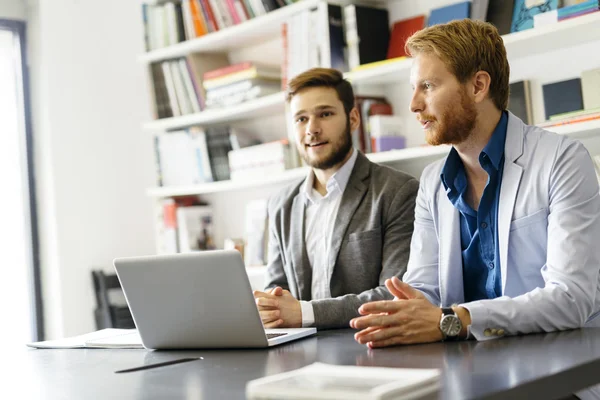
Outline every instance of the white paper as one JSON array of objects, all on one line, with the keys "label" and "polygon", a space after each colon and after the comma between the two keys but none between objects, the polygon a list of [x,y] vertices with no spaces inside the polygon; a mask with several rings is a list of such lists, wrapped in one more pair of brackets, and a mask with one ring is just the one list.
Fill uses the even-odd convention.
[{"label": "white paper", "polygon": [[393,398],[397,399],[408,398],[412,399],[430,396],[439,390],[440,384],[440,369],[416,369],[329,365],[321,363],[315,363],[308,366],[290,372],[282,373],[250,381],[246,387],[246,394],[249,399],[332,399],[336,398],[353,399],[382,399]]},{"label": "white paper", "polygon": [[[136,329],[117,329],[109,328],[82,335],[54,340],[29,343],[27,345],[28,347],[44,349],[61,349],[84,348],[89,347],[88,343],[97,341],[98,343],[94,343],[94,347],[100,347],[101,340],[109,342],[109,338],[114,341],[117,341],[110,347],[112,348],[117,347],[118,339],[122,336],[121,343],[124,343],[123,340],[131,345],[135,345],[135,348],[141,348],[141,339],[138,345],[131,340],[131,334],[137,334]],[[109,347],[107,342],[107,347]]]}]

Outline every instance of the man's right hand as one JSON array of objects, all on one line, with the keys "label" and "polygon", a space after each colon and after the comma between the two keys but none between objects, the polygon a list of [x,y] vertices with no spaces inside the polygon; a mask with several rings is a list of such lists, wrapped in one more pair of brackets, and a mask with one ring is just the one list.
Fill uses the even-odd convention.
[{"label": "man's right hand", "polygon": [[302,327],[302,314],[300,302],[292,296],[290,292],[279,287],[276,287],[266,292],[254,291],[254,295],[261,319],[265,328],[297,328]]}]

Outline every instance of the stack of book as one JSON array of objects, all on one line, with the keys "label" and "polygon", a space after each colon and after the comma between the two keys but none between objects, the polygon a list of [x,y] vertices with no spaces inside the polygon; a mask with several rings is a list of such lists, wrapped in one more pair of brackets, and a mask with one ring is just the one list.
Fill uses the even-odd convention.
[{"label": "stack of book", "polygon": [[237,180],[260,179],[266,176],[284,172],[287,169],[294,167],[290,153],[292,149],[290,147],[287,139],[270,142],[242,148],[230,151],[228,155],[231,180]]},{"label": "stack of book", "polygon": [[211,108],[226,107],[238,104],[245,101],[276,93],[281,90],[281,71],[280,67],[252,62],[244,62],[206,72],[203,76],[203,86],[206,92],[206,107]]},{"label": "stack of book", "polygon": [[537,27],[558,22],[588,14],[598,12],[600,8],[600,0],[574,0],[576,1],[565,2],[564,7],[557,8],[546,12],[535,15],[533,20],[534,22],[534,27]]},{"label": "stack of book", "polygon": [[294,3],[299,0],[174,0],[159,5],[142,4],[142,11],[145,30],[145,42],[147,51],[153,50],[187,40],[192,39],[233,26],[275,10],[286,5]]}]

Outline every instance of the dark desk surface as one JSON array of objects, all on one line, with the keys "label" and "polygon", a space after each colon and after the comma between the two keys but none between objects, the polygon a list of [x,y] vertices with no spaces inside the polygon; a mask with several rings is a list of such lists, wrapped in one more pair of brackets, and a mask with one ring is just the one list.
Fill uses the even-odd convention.
[{"label": "dark desk surface", "polygon": [[[245,399],[245,384],[249,380],[301,367],[317,361],[331,364],[420,368],[439,368],[443,370],[441,399],[470,399],[474,398],[501,399],[559,398],[596,383],[600,383],[600,329],[583,329],[558,333],[506,338],[485,342],[470,342],[439,343],[374,350],[370,350],[354,341],[352,330],[322,331],[317,336],[265,350],[160,351],[83,349],[63,350],[40,350],[21,348],[5,350],[8,360],[3,363],[9,379],[0,386],[0,398],[11,398],[18,392],[18,398],[70,399]],[[150,370],[121,374],[113,371],[185,357],[204,357],[200,360]]]}]

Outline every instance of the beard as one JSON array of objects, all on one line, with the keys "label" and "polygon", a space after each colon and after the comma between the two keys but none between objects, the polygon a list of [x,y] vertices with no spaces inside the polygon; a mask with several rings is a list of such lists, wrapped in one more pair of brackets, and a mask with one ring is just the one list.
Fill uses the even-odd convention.
[{"label": "beard", "polygon": [[330,146],[330,152],[319,157],[310,158],[308,152],[304,143],[300,143],[299,146],[300,153],[303,159],[310,167],[318,169],[327,170],[337,165],[343,161],[351,150],[352,148],[352,136],[350,128],[349,116],[346,121],[346,126],[343,133],[339,139],[329,141],[328,146]]},{"label": "beard", "polygon": [[475,126],[477,113],[474,102],[469,99],[464,89],[460,93],[460,101],[458,105],[454,102],[450,103],[443,112],[440,121],[434,117],[425,115],[420,118],[422,120],[433,120],[437,125],[426,134],[426,141],[431,145],[439,145],[446,144],[455,145],[464,142],[470,135]]}]

